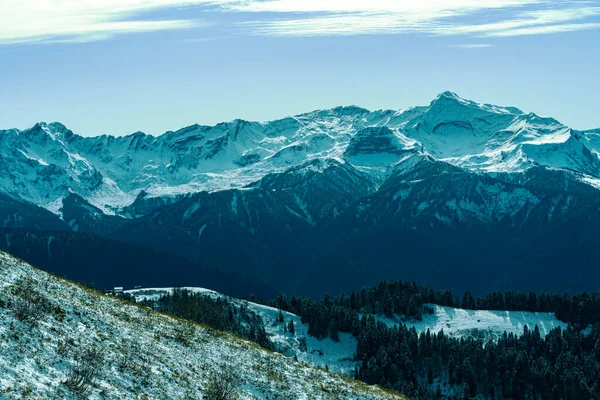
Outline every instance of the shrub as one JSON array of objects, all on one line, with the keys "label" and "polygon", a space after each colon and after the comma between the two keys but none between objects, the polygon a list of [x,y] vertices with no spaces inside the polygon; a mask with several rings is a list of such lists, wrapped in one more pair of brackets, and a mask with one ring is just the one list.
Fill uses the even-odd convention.
[{"label": "shrub", "polygon": [[80,395],[89,395],[92,391],[94,382],[98,379],[101,374],[104,360],[101,351],[95,347],[90,347],[81,349],[75,353],[74,360],[69,370],[66,378],[63,382],[66,386],[74,392]]},{"label": "shrub", "polygon": [[14,292],[15,298],[11,303],[12,308],[16,318],[20,321],[34,325],[41,320],[46,312],[46,305],[47,303],[44,298],[31,287],[31,285],[18,286],[20,287]]},{"label": "shrub", "polygon": [[203,399],[210,400],[234,400],[239,398],[239,388],[241,384],[241,379],[228,364],[223,364],[220,369],[211,371],[209,377],[207,389]]},{"label": "shrub", "polygon": [[186,347],[190,347],[194,343],[195,331],[195,327],[191,324],[187,324],[181,325],[183,326],[178,327],[175,333],[175,340],[179,342]]}]

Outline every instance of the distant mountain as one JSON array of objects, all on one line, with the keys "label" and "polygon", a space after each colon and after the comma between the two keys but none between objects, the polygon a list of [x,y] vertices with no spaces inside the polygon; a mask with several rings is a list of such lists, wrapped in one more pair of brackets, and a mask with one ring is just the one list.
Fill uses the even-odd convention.
[{"label": "distant mountain", "polygon": [[398,111],[388,110],[370,111],[355,106],[321,110],[269,122],[234,121],[213,126],[195,125],[155,137],[138,132],[124,137],[80,137],[58,123],[40,123],[27,130],[0,130],[0,188],[7,200],[0,212],[6,226],[85,232],[159,249],[264,280],[277,289],[310,293],[353,288],[388,278],[415,279],[436,287],[537,290],[590,290],[599,288],[590,277],[600,277],[590,250],[600,243],[600,134],[597,130],[575,131],[553,119],[511,108],[466,101],[450,91],[442,93],[428,105]]},{"label": "distant mountain", "polygon": [[0,192],[0,225],[5,228],[26,227],[37,229],[69,229],[68,225],[58,216],[49,211],[34,204],[28,202]]},{"label": "distant mountain", "polygon": [[491,173],[520,172],[535,166],[568,170],[593,178],[600,178],[600,162],[595,155],[599,150],[596,131],[574,131],[552,119],[524,113],[515,108],[494,106],[465,100],[450,92],[443,92],[428,106],[399,111],[370,111],[356,107],[343,107],[313,112],[266,123],[237,120],[212,126],[195,125],[155,137],[139,132],[123,137],[102,136],[89,138],[78,136],[60,123],[40,123],[24,131],[13,129],[0,131],[0,167],[3,173],[0,180],[2,191],[57,212],[64,197],[73,192],[107,213],[121,213],[143,192],[146,198],[241,188],[270,174],[283,172],[311,160],[339,160],[373,176],[393,169],[404,157],[428,155],[470,171]]}]

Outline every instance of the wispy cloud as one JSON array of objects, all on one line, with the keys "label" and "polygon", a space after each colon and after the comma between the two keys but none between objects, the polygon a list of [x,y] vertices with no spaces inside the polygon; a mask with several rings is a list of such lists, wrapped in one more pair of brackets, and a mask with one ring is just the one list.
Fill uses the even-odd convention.
[{"label": "wispy cloud", "polygon": [[295,13],[317,12],[340,13],[384,13],[405,14],[412,18],[418,15],[424,18],[428,15],[436,15],[440,13],[459,14],[470,11],[486,9],[499,9],[530,4],[540,4],[546,2],[542,0],[422,0],[418,1],[408,0],[280,0],[255,0],[252,1],[228,2],[227,7],[241,11]]},{"label": "wispy cloud", "polygon": [[513,29],[491,32],[483,36],[492,37],[502,37],[519,36],[530,35],[553,34],[557,33],[578,31],[585,30],[600,29],[600,23],[575,23],[571,24],[557,24],[541,26],[533,26],[517,29]]},{"label": "wispy cloud", "polygon": [[[184,19],[174,20],[169,19],[149,20],[141,18],[141,14],[159,9],[198,5],[216,5],[214,0],[1,0],[0,5],[0,44],[32,42],[74,42],[78,43],[102,40],[118,34],[179,29],[189,28],[202,25],[201,21]],[[224,5],[227,1],[220,1],[219,5]]]},{"label": "wispy cloud", "polygon": [[[492,37],[555,33],[580,30],[595,29],[600,21],[600,8],[596,2],[589,1],[567,0],[559,2],[547,0],[429,0],[413,1],[391,0],[350,1],[330,0],[270,0],[266,1],[252,1],[242,5],[231,3],[229,7],[244,11],[271,13],[276,13],[278,18],[241,23],[254,34],[276,36],[317,36],[326,35],[397,34],[416,32],[439,35],[465,35],[475,37]],[[477,23],[478,18],[486,22]]]},{"label": "wispy cloud", "polygon": [[[222,13],[235,13],[239,22],[232,26],[232,31],[271,36],[308,36],[421,33],[437,35],[461,35],[469,37],[497,37],[556,33],[600,28],[600,7],[596,1],[575,0],[370,0],[1,0],[0,5],[0,44],[31,42],[74,42],[78,43],[103,40],[119,34],[193,28],[206,24],[195,17],[186,16],[181,19],[160,18],[160,11],[188,7],[200,7]],[[203,18],[207,21],[219,13],[204,13]],[[149,19],[142,17],[150,12],[157,18]]]},{"label": "wispy cloud", "polygon": [[579,30],[594,29],[600,21],[596,18],[597,22],[587,22],[589,18],[600,17],[600,7],[572,7],[565,9],[550,9],[522,11],[517,12],[515,16],[488,23],[476,24],[440,24],[432,29],[433,33],[444,35],[468,35],[488,37],[517,36],[531,34],[545,34]]}]

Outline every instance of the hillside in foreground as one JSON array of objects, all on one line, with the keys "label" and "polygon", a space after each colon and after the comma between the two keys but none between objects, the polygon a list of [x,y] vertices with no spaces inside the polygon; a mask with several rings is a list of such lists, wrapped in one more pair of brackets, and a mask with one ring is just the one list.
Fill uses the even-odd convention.
[{"label": "hillside in foreground", "polygon": [[85,288],[43,272],[5,253],[0,253],[0,364],[3,370],[0,376],[0,399],[61,399],[78,398],[82,394],[93,399],[202,399],[215,381],[222,381],[233,375],[238,383],[239,399],[401,399],[405,397],[322,370],[315,369],[279,354],[266,351],[245,340],[204,326],[187,323]]}]

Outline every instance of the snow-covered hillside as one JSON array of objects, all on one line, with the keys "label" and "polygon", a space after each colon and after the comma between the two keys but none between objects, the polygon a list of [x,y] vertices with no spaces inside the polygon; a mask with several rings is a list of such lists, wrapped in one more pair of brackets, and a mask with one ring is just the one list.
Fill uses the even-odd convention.
[{"label": "snow-covered hillside", "polygon": [[252,122],[237,120],[212,126],[194,125],[156,137],[139,132],[123,137],[102,136],[89,138],[78,136],[60,123],[40,123],[27,130],[12,129],[0,131],[0,190],[59,213],[62,199],[73,191],[106,213],[124,213],[123,208],[131,204],[142,191],[149,198],[244,187],[270,174],[283,172],[312,160],[337,160],[369,174],[377,184],[400,162],[412,157],[430,156],[468,170],[482,173],[521,172],[537,165],[577,172],[587,182],[600,177],[597,132],[575,132],[553,119],[525,113],[513,107],[502,107],[465,100],[450,92],[443,92],[427,106],[398,111],[386,110],[370,111],[357,107],[340,107],[329,110],[321,110],[269,122]]},{"label": "snow-covered hillside", "polygon": [[526,325],[531,331],[537,326],[542,336],[546,336],[551,330],[558,327],[565,329],[567,324],[556,319],[554,313],[541,313],[535,312],[511,311],[469,310],[437,305],[432,305],[434,314],[424,314],[421,321],[402,321],[381,317],[377,318],[389,326],[402,324],[413,327],[419,332],[425,332],[429,329],[433,333],[437,333],[443,330],[445,334],[454,337],[470,337],[488,340],[496,340],[506,332],[521,336]]},{"label": "snow-covered hillside", "polygon": [[[208,289],[188,287],[184,289],[197,293],[202,293],[210,296],[226,298],[238,306],[245,305],[248,309],[261,317],[268,335],[278,351],[292,358],[296,357],[300,361],[316,367],[327,368],[332,371],[351,376],[357,363],[354,359],[357,341],[349,333],[340,333],[340,339],[337,343],[329,338],[320,340],[308,334],[308,325],[302,323],[300,317],[294,314],[283,311],[284,323],[288,323],[292,319],[295,327],[295,333],[291,334],[284,329],[284,324],[277,321],[279,310],[275,308],[227,296]],[[172,288],[153,288],[149,289],[127,290],[137,301],[157,298],[164,294],[172,292]]]},{"label": "snow-covered hillside", "polygon": [[[381,316],[375,318],[389,326],[403,324],[410,328],[414,327],[418,333],[424,333],[429,329],[433,334],[443,330],[446,335],[457,338],[470,337],[486,341],[491,340],[495,341],[505,333],[511,333],[518,336],[522,335],[525,326],[532,330],[537,326],[542,336],[546,336],[552,329],[559,327],[565,329],[567,324],[557,320],[553,313],[542,313],[515,311],[468,310],[444,306],[432,305],[434,314],[424,314],[421,321],[414,320],[392,319]],[[294,335],[284,330],[283,325],[276,320],[279,314],[278,309],[230,297],[208,289],[189,287],[184,289],[214,297],[224,298],[239,306],[244,305],[250,310],[261,316],[267,332],[272,342],[276,344],[277,350],[290,357],[295,357],[299,360],[316,367],[326,367],[333,371],[350,375],[358,364],[354,361],[357,342],[353,336],[347,333],[340,333],[339,343],[328,338],[320,340],[308,335],[308,325],[301,322],[300,317],[288,312],[283,312],[285,321],[293,320],[296,330]],[[154,300],[167,293],[172,293],[173,288],[130,289],[126,292],[133,295],[136,301],[153,299]]]},{"label": "snow-covered hillside", "polygon": [[0,253],[0,399],[59,399],[80,398],[64,383],[74,369],[81,367],[84,359],[79,356],[91,349],[97,350],[92,388],[89,399],[200,399],[205,393],[211,373],[220,370],[221,363],[229,363],[242,378],[240,399],[393,399],[402,397],[323,370],[315,369],[279,354],[268,352],[247,341],[203,326],[190,324],[79,286],[36,269],[4,253]]}]

